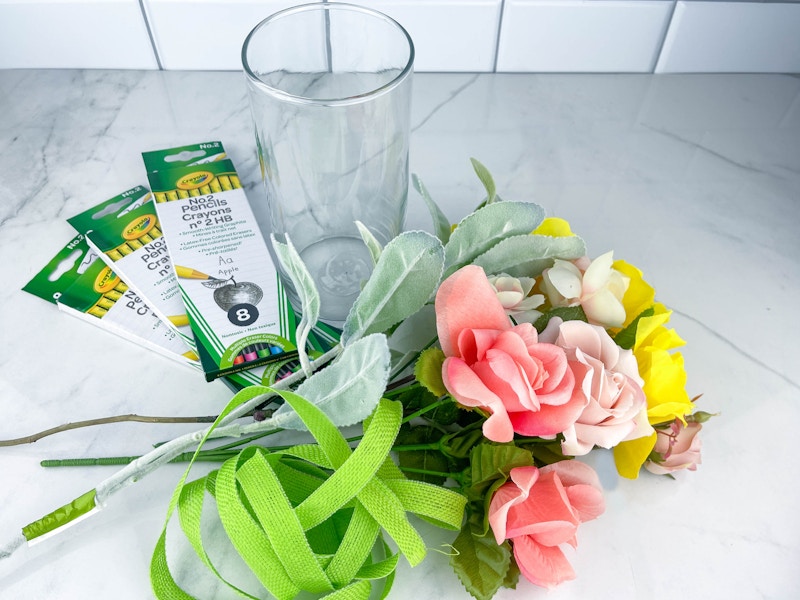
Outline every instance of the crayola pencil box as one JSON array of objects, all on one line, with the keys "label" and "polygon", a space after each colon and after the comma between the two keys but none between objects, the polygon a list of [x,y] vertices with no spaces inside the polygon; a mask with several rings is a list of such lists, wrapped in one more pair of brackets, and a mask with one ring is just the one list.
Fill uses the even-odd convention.
[{"label": "crayola pencil box", "polygon": [[296,349],[294,316],[232,162],[227,157],[221,143],[217,141],[142,153],[158,216],[167,244],[200,359],[208,381],[229,373],[237,373],[253,383],[261,383],[261,372],[249,372],[254,367],[271,362]]},{"label": "crayola pencil box", "polygon": [[64,311],[85,321],[182,363],[198,366],[197,357],[174,331],[163,323],[125,282],[100,260],[96,252],[90,248],[82,234],[78,234],[27,284],[23,287],[25,291],[55,304]]},{"label": "crayola pencil box", "polygon": [[89,244],[106,264],[125,280],[163,322],[174,329],[190,347],[194,348],[194,341],[166,243],[158,219],[151,192],[143,186],[136,186],[67,220],[79,232],[84,234]]}]

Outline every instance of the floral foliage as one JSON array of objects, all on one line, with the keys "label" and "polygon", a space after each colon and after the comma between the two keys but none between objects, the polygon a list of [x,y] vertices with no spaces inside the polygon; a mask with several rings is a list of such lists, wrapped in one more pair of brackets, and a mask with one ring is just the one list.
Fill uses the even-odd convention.
[{"label": "floral foliage", "polygon": [[[197,511],[203,488],[215,499],[231,541],[268,590],[283,599],[301,591],[329,598],[365,598],[377,592],[388,595],[400,555],[413,566],[426,556],[422,538],[405,517],[409,511],[438,526],[458,530],[451,547],[451,566],[467,591],[478,600],[490,599],[502,587],[516,587],[520,576],[549,589],[577,576],[562,549],[577,546],[579,525],[599,517],[606,508],[598,475],[578,457],[610,449],[621,477],[636,479],[643,468],[659,475],[695,469],[700,462],[700,430],[710,414],[697,412],[687,392],[683,357],[674,350],[685,342],[667,325],[671,312],[655,300],[655,291],[637,268],[607,252],[593,258],[565,219],[544,218],[544,209],[532,203],[502,201],[487,168],[472,160],[488,195],[475,211],[451,228],[418,176],[413,181],[431,212],[436,233],[404,232],[382,249],[363,224],[359,228],[376,265],[345,321],[338,344],[313,362],[301,355],[302,371],[267,392],[282,407],[252,430],[307,427],[317,441],[285,449],[251,445],[228,458],[218,473],[179,488],[169,512]],[[313,281],[293,247],[273,242],[306,308],[320,304]],[[154,555],[153,585],[159,599],[176,597],[163,546]],[[362,420],[364,435],[345,440],[335,428]],[[314,309],[301,320],[304,335],[314,336],[316,313]],[[198,530],[183,529],[208,567]],[[241,538],[241,523],[230,523],[233,512],[241,516],[251,538]],[[265,567],[253,545],[255,539],[267,553]],[[263,477],[270,479],[271,497],[261,491]],[[269,515],[282,515],[285,524],[277,527]],[[393,554],[383,538],[390,538],[399,550]],[[388,360],[372,360],[379,348]],[[220,495],[221,482],[227,482],[229,493]]]},{"label": "floral foliage", "polygon": [[[414,567],[428,551],[421,532],[408,520],[409,512],[436,526],[455,531],[450,564],[467,591],[478,600],[490,599],[502,587],[516,587],[520,575],[537,585],[551,588],[576,576],[562,548],[577,545],[579,526],[602,515],[605,505],[598,475],[579,457],[611,450],[619,476],[635,480],[642,470],[668,475],[700,465],[700,430],[711,415],[697,410],[687,391],[681,337],[667,325],[671,316],[639,269],[607,252],[593,257],[565,219],[550,218],[538,204],[501,200],[488,169],[472,160],[487,197],[477,209],[452,228],[418,177],[412,179],[431,213],[436,234],[405,231],[382,248],[364,226],[359,227],[375,263],[339,334],[317,321],[320,299],[312,278],[290,241],[273,243],[304,309],[296,339],[318,341],[313,361],[301,342],[298,372],[279,381],[240,390],[210,428],[181,436],[134,460],[89,493],[23,529],[27,541],[53,533],[105,503],[111,495],[172,460],[219,461],[222,467],[187,484],[188,468],[173,495],[151,565],[152,586],[159,600],[192,598],[173,577],[167,557],[167,525],[173,513],[201,563],[229,589],[242,597],[317,597],[358,599],[388,595],[400,557]],[[204,502],[212,506],[231,543],[263,589],[247,591],[218,571],[203,544]],[[267,447],[262,438],[278,431],[306,436],[289,446]],[[340,429],[361,424],[362,435],[345,438]],[[203,446],[222,437],[234,440],[212,448]]]}]

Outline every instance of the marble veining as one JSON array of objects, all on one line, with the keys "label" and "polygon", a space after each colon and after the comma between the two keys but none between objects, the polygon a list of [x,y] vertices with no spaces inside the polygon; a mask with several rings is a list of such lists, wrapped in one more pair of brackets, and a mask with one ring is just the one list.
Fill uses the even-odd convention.
[{"label": "marble veining", "polygon": [[[681,473],[673,480],[643,474],[636,482],[618,479],[608,453],[598,452],[586,458],[597,468],[606,493],[606,513],[580,529],[578,550],[570,555],[578,578],[549,593],[523,581],[517,591],[503,590],[497,599],[796,598],[800,590],[800,514],[796,509],[800,475],[794,444],[800,413],[800,377],[794,340],[800,339],[800,241],[800,77],[781,75],[628,75],[416,74],[412,112],[411,167],[454,223],[472,210],[484,194],[468,160],[477,157],[492,171],[503,199],[538,201],[549,214],[568,218],[595,257],[608,250],[641,268],[663,302],[673,309],[672,324],[684,339],[689,394],[703,394],[698,407],[720,415],[703,431],[703,463],[696,473]],[[70,421],[118,414],[215,415],[231,396],[223,384],[206,384],[198,374],[62,313],[19,289],[74,235],[65,219],[146,180],[140,152],[219,138],[235,162],[252,204],[264,201],[242,73],[131,71],[0,71],[0,377],[0,439],[18,437]],[[0,597],[18,600],[97,598],[150,599],[148,563],[182,467],[169,464],[112,498],[105,509],[61,536],[0,560]],[[200,427],[123,423],[62,433],[29,445],[0,448],[0,547],[23,526],[100,483],[114,468],[43,469],[40,459],[142,454],[154,445]],[[391,598],[456,600],[468,597],[447,564],[448,533],[426,529],[429,557],[414,570],[402,563]],[[171,536],[169,553],[177,574],[202,598],[226,599],[230,593],[203,575],[190,547]],[[431,230],[431,220],[421,199],[411,191],[405,228]],[[219,560],[243,585],[256,590],[249,575],[239,572],[234,552],[220,540]]]}]

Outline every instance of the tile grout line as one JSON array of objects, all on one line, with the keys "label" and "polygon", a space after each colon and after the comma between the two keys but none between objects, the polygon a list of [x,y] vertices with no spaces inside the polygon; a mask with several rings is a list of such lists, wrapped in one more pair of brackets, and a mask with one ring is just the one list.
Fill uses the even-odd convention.
[{"label": "tile grout line", "polygon": [[673,0],[670,12],[665,24],[659,43],[649,70],[649,73],[654,74],[662,55],[667,37],[671,28],[678,2],[678,0]]},{"label": "tile grout line", "polygon": [[501,0],[500,12],[496,32],[496,36],[492,69],[491,73],[497,73],[497,70],[499,51],[501,34],[505,8],[506,0]]},{"label": "tile grout line", "polygon": [[152,30],[149,21],[146,9],[144,5],[144,0],[138,0],[138,1],[144,22],[153,52],[157,64],[158,70],[165,70],[161,62],[159,54]]}]

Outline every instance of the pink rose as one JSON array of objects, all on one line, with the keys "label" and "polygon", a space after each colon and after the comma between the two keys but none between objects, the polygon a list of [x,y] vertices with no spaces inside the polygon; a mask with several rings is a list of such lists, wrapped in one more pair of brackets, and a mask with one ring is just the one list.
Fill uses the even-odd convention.
[{"label": "pink rose", "polygon": [[620,348],[602,327],[579,321],[563,321],[559,318],[552,318],[539,340],[553,343],[565,350],[576,381],[576,387],[580,387],[588,398],[588,403],[573,426],[564,431],[562,450],[565,455],[585,455],[595,446],[611,448],[620,442],[652,435],[653,430],[648,421],[646,396],[643,392],[636,359],[631,351]]},{"label": "pink rose", "polygon": [[440,285],[435,301],[438,336],[446,358],[443,365],[443,381],[450,394],[463,406],[484,408],[491,414],[483,426],[483,433],[489,439],[499,442],[512,441],[515,432],[528,436],[553,436],[571,427],[586,405],[586,397],[579,387],[576,391],[575,381],[564,350],[552,344],[538,343],[536,330],[528,323],[512,325],[483,270],[476,266],[466,266],[452,275]]},{"label": "pink rose", "polygon": [[657,429],[657,437],[654,451],[659,457],[658,461],[648,460],[645,464],[645,468],[649,471],[656,474],[665,474],[684,469],[695,471],[701,462],[701,440],[698,434],[702,428],[701,423],[690,422],[685,425],[679,419],[675,419],[667,430]]},{"label": "pink rose", "polygon": [[502,485],[493,495],[489,509],[489,522],[498,545],[507,539],[511,539],[515,560],[523,575],[534,584],[551,588],[564,581],[574,579],[576,574],[559,546],[565,543],[575,547],[578,524],[598,517],[605,509],[601,486],[595,472],[586,464],[569,460],[555,463],[539,469],[535,467],[518,467],[510,471],[510,481]]}]

